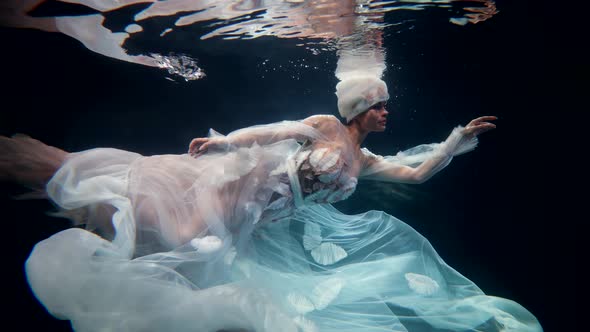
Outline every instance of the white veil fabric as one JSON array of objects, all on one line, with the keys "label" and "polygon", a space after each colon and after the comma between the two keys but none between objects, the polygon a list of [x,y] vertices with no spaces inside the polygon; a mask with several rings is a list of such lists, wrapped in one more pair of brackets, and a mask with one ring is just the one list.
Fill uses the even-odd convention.
[{"label": "white veil fabric", "polygon": [[448,166],[454,157],[471,151],[477,147],[478,141],[477,137],[467,137],[462,134],[464,126],[456,126],[445,141],[438,143],[424,144],[399,152],[395,155],[389,156],[380,156],[374,154],[366,148],[362,148],[361,150],[369,162],[360,175],[368,179],[386,181],[385,173],[401,166],[405,166],[416,167],[428,160],[437,160],[436,166],[425,175],[423,182],[447,166]]},{"label": "white veil fabric", "polygon": [[[513,301],[485,295],[477,286],[445,263],[425,238],[399,219],[380,211],[370,211],[357,215],[345,215],[329,204],[302,205],[275,223],[266,219],[276,192],[284,191],[285,163],[301,149],[301,141],[326,139],[318,131],[299,122],[281,123],[244,129],[258,138],[253,144],[230,145],[223,151],[211,151],[195,159],[186,155],[144,156],[116,149],[94,149],[71,155],[46,187],[50,197],[60,208],[68,210],[85,209],[84,217],[99,226],[104,215],[115,231],[111,240],[81,228],[67,229],[37,244],[26,263],[27,279],[35,295],[53,316],[70,320],[75,331],[288,331],[321,332],[384,331],[542,331],[532,313]],[[111,214],[99,207],[109,205]],[[236,137],[244,131],[227,135]]]}]

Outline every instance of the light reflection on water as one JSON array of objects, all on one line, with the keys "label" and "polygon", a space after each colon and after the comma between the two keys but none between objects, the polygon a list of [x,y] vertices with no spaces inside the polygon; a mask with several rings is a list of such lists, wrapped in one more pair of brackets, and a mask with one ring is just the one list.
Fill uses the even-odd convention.
[{"label": "light reflection on water", "polygon": [[[313,54],[328,51],[336,51],[339,59],[336,75],[340,80],[361,70],[365,73],[380,76],[385,68],[385,51],[382,46],[383,29],[401,24],[401,21],[385,21],[385,13],[397,11],[419,11],[434,8],[447,10],[449,22],[457,25],[474,24],[488,19],[498,12],[493,0],[407,0],[385,1],[355,0],[255,0],[246,1],[224,0],[170,0],[164,1],[142,0],[64,0],[51,2],[44,0],[4,0],[0,8],[0,24],[8,27],[31,28],[65,34],[83,43],[89,50],[110,57],[143,65],[162,68],[187,80],[193,80],[205,77],[205,73],[197,64],[198,54],[181,55],[162,55],[146,49],[137,54],[129,54],[125,44],[131,37],[147,33],[143,27],[153,21],[172,22],[171,26],[165,26],[158,34],[148,38],[162,38],[178,29],[189,26],[198,26],[203,33],[195,37],[191,42],[213,38],[226,39],[251,39],[268,36],[299,39],[298,45],[306,48]],[[128,22],[123,22],[124,31],[113,31],[105,26],[105,16],[135,8],[136,12],[126,16]],[[67,11],[65,4],[83,6],[93,13],[84,15],[73,15]],[[63,14],[51,16],[43,15],[41,8],[47,10],[62,5]],[[184,45],[167,45],[169,49],[185,49]]]}]

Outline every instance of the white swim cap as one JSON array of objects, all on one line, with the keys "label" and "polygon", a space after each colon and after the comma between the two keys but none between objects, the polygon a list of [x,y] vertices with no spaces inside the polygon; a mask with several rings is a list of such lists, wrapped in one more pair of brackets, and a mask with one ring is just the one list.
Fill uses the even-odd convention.
[{"label": "white swim cap", "polygon": [[345,78],[336,85],[336,93],[338,100],[338,108],[340,115],[346,119],[347,123],[351,121],[356,116],[368,110],[370,106],[389,99],[388,89],[384,81],[374,76],[356,76]]}]

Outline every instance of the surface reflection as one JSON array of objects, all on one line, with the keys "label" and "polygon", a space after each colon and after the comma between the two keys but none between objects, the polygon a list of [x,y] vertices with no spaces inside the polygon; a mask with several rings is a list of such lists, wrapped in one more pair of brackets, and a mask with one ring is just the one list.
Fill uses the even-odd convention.
[{"label": "surface reflection", "polygon": [[[321,49],[337,52],[339,58],[336,76],[341,79],[356,72],[360,67],[368,74],[380,76],[385,67],[382,37],[384,28],[401,23],[384,20],[386,13],[396,11],[416,11],[431,8],[448,9],[450,23],[462,25],[484,21],[498,13],[495,4],[492,0],[408,0],[386,1],[352,0],[255,0],[245,1],[223,0],[169,0],[165,1],[145,0],[70,0],[53,1],[41,0],[4,0],[0,6],[0,24],[8,27],[37,29],[50,32],[60,32],[78,40],[91,51],[113,58],[142,65],[162,68],[187,80],[193,80],[205,77],[204,71],[196,65],[197,54],[179,56],[158,54],[147,50],[134,55],[128,53],[124,43],[133,35],[146,33],[142,26],[153,20],[172,18],[173,26],[166,26],[155,38],[160,38],[180,27],[199,25],[206,32],[194,39],[252,39],[264,36],[273,36],[279,38],[297,38],[301,40],[300,46],[308,47],[317,53]],[[132,5],[141,5],[127,23],[124,31],[115,32],[104,26],[105,15],[119,11],[133,9]],[[42,4],[45,9],[61,5],[68,4],[91,10],[91,14],[73,15],[66,12],[62,15],[46,16],[34,13]],[[172,49],[182,49],[181,45],[168,45]],[[325,46],[318,48],[311,47],[319,43]]]}]

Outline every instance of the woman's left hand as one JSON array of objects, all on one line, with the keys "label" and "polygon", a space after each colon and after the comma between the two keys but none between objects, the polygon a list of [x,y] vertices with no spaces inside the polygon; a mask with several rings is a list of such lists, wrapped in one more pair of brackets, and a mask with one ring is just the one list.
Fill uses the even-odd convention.
[{"label": "woman's left hand", "polygon": [[478,136],[480,134],[490,130],[496,128],[496,125],[487,121],[497,120],[497,116],[483,116],[478,118],[477,118],[468,123],[466,127],[464,128],[462,132],[466,137],[471,138]]},{"label": "woman's left hand", "polygon": [[197,157],[209,150],[214,150],[225,149],[229,145],[229,141],[224,137],[205,137],[201,138],[197,138],[193,139],[189,145],[189,149],[188,154],[193,157]]}]

